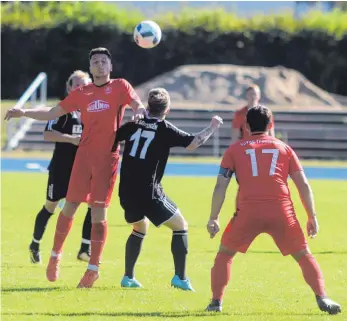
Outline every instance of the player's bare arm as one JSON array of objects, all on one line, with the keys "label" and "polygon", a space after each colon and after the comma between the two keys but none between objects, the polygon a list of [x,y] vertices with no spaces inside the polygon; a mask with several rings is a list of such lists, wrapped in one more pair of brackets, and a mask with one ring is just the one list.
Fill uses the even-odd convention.
[{"label": "player's bare arm", "polygon": [[231,144],[235,143],[237,141],[241,138],[241,132],[239,128],[232,128],[232,133]]},{"label": "player's bare arm", "polygon": [[13,118],[17,118],[26,117],[31,118],[37,120],[52,120],[58,118],[63,115],[67,113],[64,109],[59,106],[61,105],[56,106],[52,108],[46,107],[39,107],[31,109],[18,109],[12,108],[7,111],[4,119],[8,121],[9,120]]},{"label": "player's bare arm", "polygon": [[207,229],[209,233],[211,238],[212,238],[218,233],[220,229],[219,224],[219,216],[220,212],[225,200],[225,195],[233,173],[230,169],[221,167],[220,168],[213,194],[212,201],[210,217],[207,225]]},{"label": "player's bare arm", "polygon": [[211,136],[220,126],[223,122],[222,118],[218,116],[214,116],[211,121],[210,125],[206,128],[200,132],[196,134],[193,140],[190,145],[185,148],[188,150],[194,150],[205,143]]},{"label": "player's bare arm", "polygon": [[78,146],[81,138],[81,136],[74,135],[64,134],[58,131],[52,130],[50,131],[44,131],[44,135],[43,133],[44,139],[46,141],[55,142],[70,143],[74,145]]},{"label": "player's bare arm", "polygon": [[313,193],[309,183],[303,171],[297,171],[290,175],[293,181],[297,188],[303,205],[305,209],[308,216],[307,229],[308,236],[313,238],[317,235],[319,228],[318,222],[317,220]]}]

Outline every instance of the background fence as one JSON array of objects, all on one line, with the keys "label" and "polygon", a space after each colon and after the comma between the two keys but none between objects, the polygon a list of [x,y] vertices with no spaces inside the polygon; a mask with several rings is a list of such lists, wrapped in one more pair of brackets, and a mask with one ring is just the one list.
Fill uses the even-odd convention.
[{"label": "background fence", "polygon": [[[274,112],[276,136],[285,141],[298,153],[299,157],[309,159],[347,159],[347,111],[344,112]],[[171,111],[167,119],[180,128],[189,132],[194,133],[198,132],[208,125],[212,116],[217,113],[224,119],[224,123],[217,134],[212,137],[207,143],[194,152],[187,151],[182,148],[176,148],[172,149],[171,155],[181,156],[221,156],[230,143],[231,129],[231,120],[234,112],[222,111],[188,110],[180,110],[176,109]],[[23,141],[20,142],[19,148],[27,150],[51,150],[54,145],[48,142],[44,142],[42,134],[46,122],[35,122]],[[131,109],[126,109],[125,117],[124,121],[128,120],[132,114]]]}]

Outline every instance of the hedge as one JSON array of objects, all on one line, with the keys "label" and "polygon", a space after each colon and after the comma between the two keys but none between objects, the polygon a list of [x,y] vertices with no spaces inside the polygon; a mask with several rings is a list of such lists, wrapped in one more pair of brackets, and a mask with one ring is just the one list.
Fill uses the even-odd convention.
[{"label": "hedge", "polygon": [[[233,13],[226,12],[221,9],[208,10],[204,9],[197,10],[187,8],[178,13],[167,12],[153,19],[158,22],[163,29],[178,29],[188,33],[197,28],[201,28],[210,31],[230,32],[263,31],[274,29],[280,29],[288,33],[294,33],[304,30],[321,30],[339,38],[347,33],[347,12],[336,10],[330,13],[312,12],[300,19],[295,19],[292,13],[287,13],[267,15],[256,15],[250,18],[242,18]],[[136,24],[146,18],[136,10],[125,10],[114,4],[102,2],[71,2],[45,1],[43,2],[14,2],[3,4],[1,8],[2,19],[1,25],[19,29],[30,30],[40,28],[51,28],[56,27],[63,23],[71,28],[77,25],[82,25],[86,28],[91,29],[95,26],[109,26],[116,27],[126,32],[131,32]]]},{"label": "hedge", "polygon": [[[347,20],[346,13],[336,11],[325,16],[315,13],[293,24],[288,22],[295,20],[286,15],[261,18],[256,17],[247,21],[221,11],[184,11],[179,15],[168,14],[157,20],[163,28],[163,39],[159,46],[150,50],[141,49],[133,42],[131,33],[134,25],[143,18],[139,13],[128,14],[124,11],[96,2],[90,7],[87,2],[70,2],[57,5],[53,2],[41,8],[39,2],[31,4],[2,4],[2,74],[7,76],[2,80],[2,98],[18,98],[39,72],[44,71],[48,73],[49,83],[48,93],[52,97],[62,96],[65,79],[75,69],[88,70],[88,53],[91,48],[104,45],[113,52],[114,77],[124,77],[136,85],[184,64],[224,64],[274,66],[280,65],[300,71],[310,80],[325,90],[347,96],[347,55]],[[20,19],[14,19],[20,10]],[[35,21],[26,18],[36,16]],[[104,16],[100,13],[107,8]],[[316,21],[326,21],[325,25]],[[42,19],[38,16],[41,11]]]}]

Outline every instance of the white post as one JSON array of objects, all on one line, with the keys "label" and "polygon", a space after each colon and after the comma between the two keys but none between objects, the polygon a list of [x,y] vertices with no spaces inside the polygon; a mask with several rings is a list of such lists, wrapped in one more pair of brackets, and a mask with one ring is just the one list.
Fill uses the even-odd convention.
[{"label": "white post", "polygon": [[[46,105],[47,93],[47,73],[41,72],[35,79],[28,88],[23,94],[13,108],[22,108],[30,101],[30,108],[36,107],[37,103],[37,91],[40,86],[40,101],[42,105]],[[20,140],[24,137],[26,133],[30,128],[33,120],[22,118],[19,121],[15,119],[9,120],[7,127],[7,140],[5,150],[11,150],[17,147]]]},{"label": "white post", "polygon": [[215,157],[219,157],[220,142],[219,137],[219,130],[217,130],[213,135],[213,156]]}]

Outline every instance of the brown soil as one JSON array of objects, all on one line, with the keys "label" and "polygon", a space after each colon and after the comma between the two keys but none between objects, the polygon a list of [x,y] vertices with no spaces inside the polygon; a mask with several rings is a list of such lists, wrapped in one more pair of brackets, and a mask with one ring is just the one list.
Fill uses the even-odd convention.
[{"label": "brown soil", "polygon": [[236,109],[245,103],[244,96],[245,90],[249,85],[254,83],[260,86],[262,93],[262,103],[274,109],[317,110],[341,110],[347,107],[347,97],[339,96],[326,92],[309,81],[297,71],[281,67],[250,67],[230,65],[186,65],[159,76],[139,86],[137,91],[145,102],[149,90],[156,87],[164,87],[169,91],[173,108],[216,109]]}]

